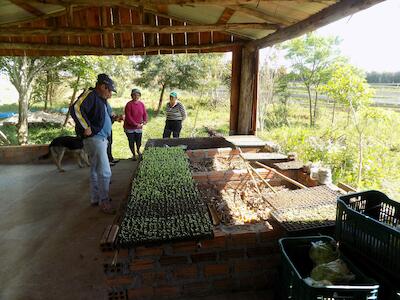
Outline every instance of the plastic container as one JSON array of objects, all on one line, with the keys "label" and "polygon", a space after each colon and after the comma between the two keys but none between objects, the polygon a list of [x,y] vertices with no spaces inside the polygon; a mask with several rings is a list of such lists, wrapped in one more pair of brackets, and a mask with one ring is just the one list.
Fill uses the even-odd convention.
[{"label": "plastic container", "polygon": [[367,300],[378,299],[377,296],[379,286],[377,282],[367,277],[344,256],[339,257],[347,264],[350,271],[356,275],[356,279],[348,284],[344,285],[333,285],[322,287],[315,287],[307,283],[304,279],[308,277],[313,267],[313,263],[309,257],[309,250],[311,246],[311,242],[320,241],[330,242],[334,241],[331,237],[325,236],[310,236],[308,237],[295,237],[283,238],[279,240],[279,244],[282,255],[281,283],[282,285],[279,291],[281,294],[281,299],[304,300],[319,300],[348,299]]},{"label": "plastic container", "polygon": [[347,194],[338,197],[337,205],[336,228],[336,237],[342,248],[355,253],[356,256],[363,260],[366,264],[371,265],[386,278],[391,282],[400,284],[400,203],[392,200],[383,193],[372,190],[363,192]]}]

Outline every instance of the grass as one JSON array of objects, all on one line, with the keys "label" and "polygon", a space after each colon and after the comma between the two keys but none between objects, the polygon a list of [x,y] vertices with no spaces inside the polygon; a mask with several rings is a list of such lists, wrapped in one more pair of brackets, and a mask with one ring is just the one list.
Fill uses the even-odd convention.
[{"label": "grass", "polygon": [[[289,105],[289,126],[275,126],[271,125],[258,134],[262,139],[274,141],[282,146],[283,152],[297,152],[302,161],[320,161],[324,165],[332,167],[335,182],[341,181],[351,184],[356,185],[358,154],[356,134],[352,122],[348,123],[346,110],[340,109],[336,112],[335,124],[331,125],[331,115],[332,107],[328,105],[320,105],[317,123],[314,128],[309,127],[308,105],[296,102]],[[363,178],[359,188],[364,189],[378,189],[387,193],[395,199],[400,199],[400,130],[400,122],[399,113],[389,109],[379,109],[383,117],[377,120],[371,120],[365,130],[365,137]],[[211,107],[205,99],[182,93],[181,98],[187,109],[188,117],[183,124],[181,137],[192,137],[207,136],[205,127],[211,128],[224,135],[228,135],[229,129],[229,103],[227,99],[215,107]],[[147,140],[153,138],[161,138],[165,122],[165,116],[163,111],[156,117],[154,111],[158,102],[158,94],[143,91],[143,100],[147,108],[149,116],[149,123],[144,127],[143,142],[143,147]],[[30,143],[50,143],[53,138],[62,135],[74,135],[73,128],[50,127],[43,125],[29,128]],[[121,123],[116,122],[113,126],[113,155],[117,158],[127,158],[131,157],[127,139]],[[130,97],[112,98],[110,103],[116,113],[121,114]],[[16,126],[4,126],[0,129],[5,133],[13,144],[17,144]],[[10,111],[12,106],[0,106],[0,111]],[[65,107],[65,103],[58,103],[56,108]],[[272,111],[267,111],[268,116],[277,115]]]}]

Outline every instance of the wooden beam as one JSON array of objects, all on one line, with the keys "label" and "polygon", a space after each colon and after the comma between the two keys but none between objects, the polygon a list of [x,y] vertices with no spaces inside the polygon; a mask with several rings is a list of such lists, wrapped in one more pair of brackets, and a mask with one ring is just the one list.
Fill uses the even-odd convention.
[{"label": "wooden beam", "polygon": [[284,18],[278,17],[274,15],[263,12],[260,11],[255,8],[248,7],[242,6],[230,6],[228,7],[238,12],[240,12],[267,22],[275,25],[281,27],[285,26],[290,25],[293,23]]},{"label": "wooden beam", "polygon": [[258,72],[258,51],[256,48],[244,47],[242,53],[242,63],[240,85],[239,109],[238,118],[238,134],[242,134],[247,135],[253,133],[252,122],[253,108],[253,104],[258,102],[254,99],[254,95],[257,95],[255,89],[257,88]]},{"label": "wooden beam", "polygon": [[221,31],[243,29],[265,29],[274,30],[277,28],[273,25],[262,23],[234,23],[226,24],[204,25],[179,25],[175,26],[163,25],[159,26],[149,25],[123,25],[107,26],[107,22],[105,12],[103,7],[101,20],[104,27],[96,28],[66,27],[62,28],[58,27],[46,28],[24,27],[4,28],[0,28],[0,36],[25,36],[42,35],[51,36],[74,35],[108,34],[113,33],[135,32],[152,33],[168,33],[200,32]]},{"label": "wooden beam", "polygon": [[78,6],[107,6],[130,5],[143,5],[145,4],[154,5],[215,5],[222,6],[233,5],[252,4],[256,4],[260,2],[273,2],[277,3],[282,2],[290,2],[303,3],[307,2],[316,3],[326,3],[328,0],[145,0],[147,1],[139,0],[32,0],[29,2],[38,2],[42,3],[62,5],[66,5],[70,4]]},{"label": "wooden beam", "polygon": [[225,8],[223,12],[219,18],[219,21],[218,19],[217,24],[226,24],[228,22],[235,12],[236,11],[230,8]]},{"label": "wooden beam", "polygon": [[217,43],[204,45],[160,46],[139,47],[131,48],[102,48],[94,46],[83,46],[61,45],[38,44],[26,43],[12,43],[0,42],[0,49],[7,50],[19,50],[54,51],[62,51],[82,54],[83,55],[87,54],[102,55],[134,55],[135,53],[139,53],[157,51],[188,50],[218,50],[223,49],[227,51],[231,51],[233,46],[234,47],[242,44],[240,43]]},{"label": "wooden beam", "polygon": [[242,47],[235,47],[232,51],[232,57],[231,84],[230,107],[230,124],[229,128],[230,130],[228,134],[233,135],[237,133],[238,123],[239,105],[240,91],[240,75],[241,71],[242,53]]},{"label": "wooden beam", "polygon": [[24,10],[37,17],[41,17],[42,16],[46,14],[25,1],[19,0],[10,0],[10,2],[11,2]]},{"label": "wooden beam", "polygon": [[302,35],[345,17],[356,13],[386,0],[343,0],[335,4],[320,11],[319,13],[315,14],[304,20],[288,27],[279,30],[261,39],[250,42],[248,46],[260,48],[268,47],[273,45]]}]

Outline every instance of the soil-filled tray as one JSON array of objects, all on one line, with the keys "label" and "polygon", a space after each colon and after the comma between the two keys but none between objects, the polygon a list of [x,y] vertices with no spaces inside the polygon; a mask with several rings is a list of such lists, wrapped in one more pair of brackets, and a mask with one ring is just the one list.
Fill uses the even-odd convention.
[{"label": "soil-filled tray", "polygon": [[[216,187],[200,187],[199,189],[203,199],[210,205],[214,207],[222,223],[226,225],[241,225],[262,222],[270,218],[271,207],[269,203],[264,200],[255,189],[254,185],[251,181],[247,181],[236,187],[228,185],[223,189],[219,189]],[[267,195],[272,192],[268,189],[262,189],[262,196]],[[287,188],[283,186],[273,187],[278,191],[286,190]]]},{"label": "soil-filled tray", "polygon": [[170,241],[205,238],[212,236],[212,225],[206,204],[201,198],[190,171],[188,160],[182,148],[178,147],[162,148],[155,147],[146,149],[136,177],[133,181],[131,194],[127,204],[126,211],[120,227],[117,240],[120,246],[129,246]]}]

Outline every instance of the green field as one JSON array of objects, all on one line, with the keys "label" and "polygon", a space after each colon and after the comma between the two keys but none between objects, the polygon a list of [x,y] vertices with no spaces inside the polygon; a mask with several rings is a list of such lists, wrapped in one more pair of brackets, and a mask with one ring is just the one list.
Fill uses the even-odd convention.
[{"label": "green field", "polygon": [[[297,101],[289,104],[289,126],[268,127],[262,132],[258,130],[258,135],[265,140],[272,140],[281,145],[283,152],[296,152],[303,161],[320,162],[324,165],[332,167],[335,182],[342,181],[353,185],[357,185],[357,171],[358,157],[357,138],[352,124],[348,119],[347,112],[339,108],[335,123],[331,125],[331,105],[321,105],[319,110],[317,123],[315,128],[309,128],[308,109],[306,104]],[[391,108],[378,108],[381,118],[369,121],[365,130],[363,171],[359,189],[379,189],[387,193],[396,199],[400,199],[400,130],[400,114]],[[229,103],[228,99],[214,107],[207,103],[207,98],[200,99],[194,95],[183,93],[181,99],[188,111],[188,117],[183,126],[181,137],[207,136],[205,127],[211,128],[225,135],[229,133]],[[159,95],[144,91],[142,99],[147,107],[149,115],[149,121],[144,130],[143,146],[149,138],[161,138],[165,120],[163,112],[155,118],[154,113]],[[73,128],[64,129],[45,126],[30,127],[30,143],[49,143],[53,138],[62,134],[73,134]],[[114,123],[113,128],[114,141],[113,146],[113,153],[116,158],[128,158],[132,156],[121,123]],[[125,105],[129,97],[111,99],[111,103],[116,113],[122,113]],[[1,127],[13,144],[17,143],[15,126]],[[2,106],[0,111],[8,111],[14,107]],[[57,107],[64,107],[67,103],[59,103]],[[270,116],[275,113],[270,109],[267,114]]]}]

